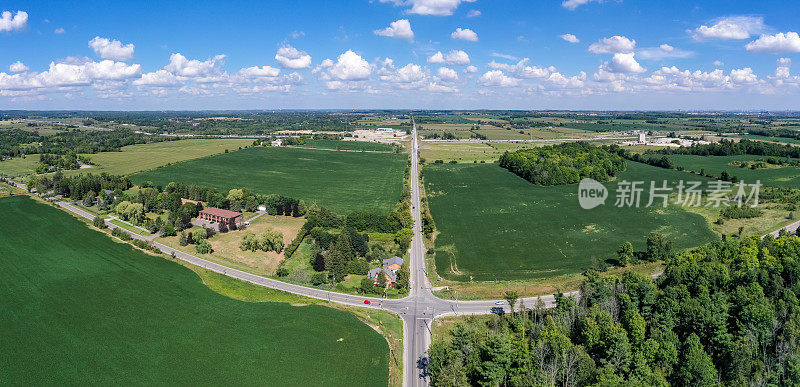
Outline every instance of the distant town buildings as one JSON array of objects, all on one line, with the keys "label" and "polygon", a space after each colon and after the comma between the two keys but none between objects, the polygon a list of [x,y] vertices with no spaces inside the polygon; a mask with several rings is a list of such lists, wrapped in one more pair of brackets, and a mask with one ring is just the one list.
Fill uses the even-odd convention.
[{"label": "distant town buildings", "polygon": [[370,130],[362,129],[356,130],[352,132],[352,137],[345,137],[344,140],[355,141],[361,141],[385,143],[397,143],[407,135],[405,131],[388,128],[378,128],[376,129],[368,129]]}]

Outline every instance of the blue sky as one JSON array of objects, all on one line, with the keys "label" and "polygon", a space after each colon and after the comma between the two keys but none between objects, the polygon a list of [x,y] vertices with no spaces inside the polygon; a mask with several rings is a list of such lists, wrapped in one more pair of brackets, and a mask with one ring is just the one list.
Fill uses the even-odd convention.
[{"label": "blue sky", "polygon": [[305,1],[299,2],[275,1],[268,2],[238,1],[217,2],[171,1],[157,6],[135,2],[2,2],[0,11],[0,109],[170,110],[177,109],[381,108],[454,109],[682,109],[771,110],[800,109],[800,72],[799,1],[743,1],[525,0],[411,0]]}]

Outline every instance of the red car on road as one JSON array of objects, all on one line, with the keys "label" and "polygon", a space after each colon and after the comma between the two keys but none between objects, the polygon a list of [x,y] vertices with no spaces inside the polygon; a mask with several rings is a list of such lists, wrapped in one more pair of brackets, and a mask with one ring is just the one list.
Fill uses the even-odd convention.
[{"label": "red car on road", "polygon": [[372,303],[368,300],[364,300],[364,304],[367,304],[368,305]]}]

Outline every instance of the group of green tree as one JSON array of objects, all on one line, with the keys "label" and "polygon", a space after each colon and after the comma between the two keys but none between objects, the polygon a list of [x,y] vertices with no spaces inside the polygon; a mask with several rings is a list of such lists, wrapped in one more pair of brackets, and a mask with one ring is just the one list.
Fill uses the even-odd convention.
[{"label": "group of green tree", "polygon": [[202,254],[209,254],[213,252],[213,248],[208,239],[215,235],[215,231],[209,228],[204,228],[203,230],[191,231],[181,231],[178,239],[180,246],[188,246],[189,244],[193,244],[197,253]]},{"label": "group of green tree", "polygon": [[46,193],[51,192],[56,195],[60,195],[75,200],[82,200],[88,193],[99,193],[108,190],[119,194],[133,186],[127,177],[112,175],[106,173],[96,174],[82,174],[74,176],[65,176],[60,171],[50,175],[35,175],[30,177],[26,180],[26,184],[29,190],[35,190],[40,193]]},{"label": "group of green tree", "polygon": [[617,154],[609,151],[605,148],[593,146],[586,142],[572,142],[561,144],[520,150],[513,152],[505,152],[500,158],[499,162],[500,166],[535,184],[544,186],[570,184],[579,182],[582,178],[590,178],[602,182],[608,181],[614,176],[626,169],[625,160]]},{"label": "group of green tree", "polygon": [[50,135],[42,135],[18,129],[0,131],[0,160],[4,157],[16,157],[31,154],[45,154],[66,155],[71,153],[78,154],[86,154],[113,151],[118,151],[122,146],[165,141],[178,140],[174,137],[141,134],[127,129],[121,129],[110,131],[92,131],[75,129]]},{"label": "group of green tree", "polygon": [[[428,134],[424,135],[425,140],[426,139],[434,139],[451,140],[455,140],[459,137],[450,132],[445,131],[443,132],[435,132]],[[418,129],[420,129],[419,126]]]},{"label": "group of green tree", "polygon": [[554,309],[547,310],[541,302],[534,305],[518,305],[513,313],[486,319],[469,319],[454,326],[445,339],[434,343],[429,350],[431,384],[435,386],[486,385],[532,386],[633,385],[639,386],[800,385],[800,237],[787,235],[777,239],[732,237],[666,258],[664,273],[656,279],[626,271],[620,277],[600,274],[588,269],[577,296],[557,295]]},{"label": "group of green tree", "polygon": [[249,231],[245,232],[239,245],[241,250],[246,251],[252,251],[254,252],[260,250],[266,252],[272,251],[279,253],[284,249],[283,234],[278,231],[268,227],[262,234],[258,236],[254,233]]},{"label": "group of green tree", "polygon": [[800,158],[800,148],[786,144],[781,144],[743,139],[739,141],[727,140],[724,139],[717,143],[703,144],[694,144],[688,147],[682,147],[668,148],[655,151],[651,150],[644,153],[677,154],[684,154],[706,156],[722,156],[745,155],[753,155],[796,158]]},{"label": "group of green tree", "polygon": [[79,169],[82,164],[90,164],[91,160],[85,156],[78,155],[73,152],[70,152],[63,155],[45,153],[40,155],[40,159],[36,169],[36,173],[41,174],[61,170],[72,170]]}]

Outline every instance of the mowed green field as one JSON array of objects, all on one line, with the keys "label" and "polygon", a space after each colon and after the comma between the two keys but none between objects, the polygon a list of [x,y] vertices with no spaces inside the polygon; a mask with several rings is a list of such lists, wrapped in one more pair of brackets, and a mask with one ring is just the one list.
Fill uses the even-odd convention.
[{"label": "mowed green field", "polygon": [[386,386],[388,382],[388,345],[381,335],[349,313],[321,306],[294,306],[284,303],[253,303],[234,300],[211,291],[194,272],[176,263],[148,255],[88,228],[68,214],[23,196],[0,198],[0,212],[18,221],[18,226],[5,228],[0,236],[0,380],[7,385],[270,385],[295,386],[324,385],[352,386],[355,380],[359,385]]},{"label": "mowed green field", "polygon": [[[644,250],[646,235],[652,231],[659,231],[672,240],[677,248],[688,248],[716,239],[703,216],[689,213],[677,206],[640,208],[618,208],[614,206],[617,182],[605,183],[610,192],[605,205],[589,210],[579,207],[576,185],[544,187],[536,186],[496,165],[488,164],[425,165],[424,173],[430,208],[440,234],[436,240],[436,269],[441,276],[453,280],[520,280],[580,272],[591,265],[593,257],[600,261],[613,258],[620,243],[630,241],[639,250]],[[627,171],[618,176],[618,180],[647,181],[647,188],[642,196],[642,207],[647,203],[650,179],[674,181],[686,177],[686,173],[629,162]]]},{"label": "mowed green field", "polygon": [[223,153],[227,149],[231,151],[253,144],[253,139],[188,139],[146,144],[140,144],[122,147],[120,152],[104,152],[87,155],[95,165],[87,169],[67,171],[66,174],[89,173],[97,173],[106,172],[117,175],[126,175],[151,169],[168,164],[204,157],[215,154]]},{"label": "mowed green field", "polygon": [[223,190],[246,187],[255,192],[265,194],[280,194],[304,200],[309,204],[317,203],[339,213],[355,210],[370,210],[389,213],[401,197],[404,171],[408,158],[407,154],[347,152],[281,147],[258,147],[179,163],[134,175],[130,178],[137,184],[149,181],[163,185],[176,181],[210,186]]},{"label": "mowed green field", "polygon": [[717,176],[724,170],[748,184],[754,183],[758,180],[764,185],[780,187],[796,188],[800,188],[800,167],[787,166],[775,168],[757,169],[743,168],[736,166],[730,164],[735,161],[748,161],[762,159],[766,156],[748,155],[722,156],[669,155],[677,166],[682,166],[687,170],[699,172],[703,169],[708,173]]}]

